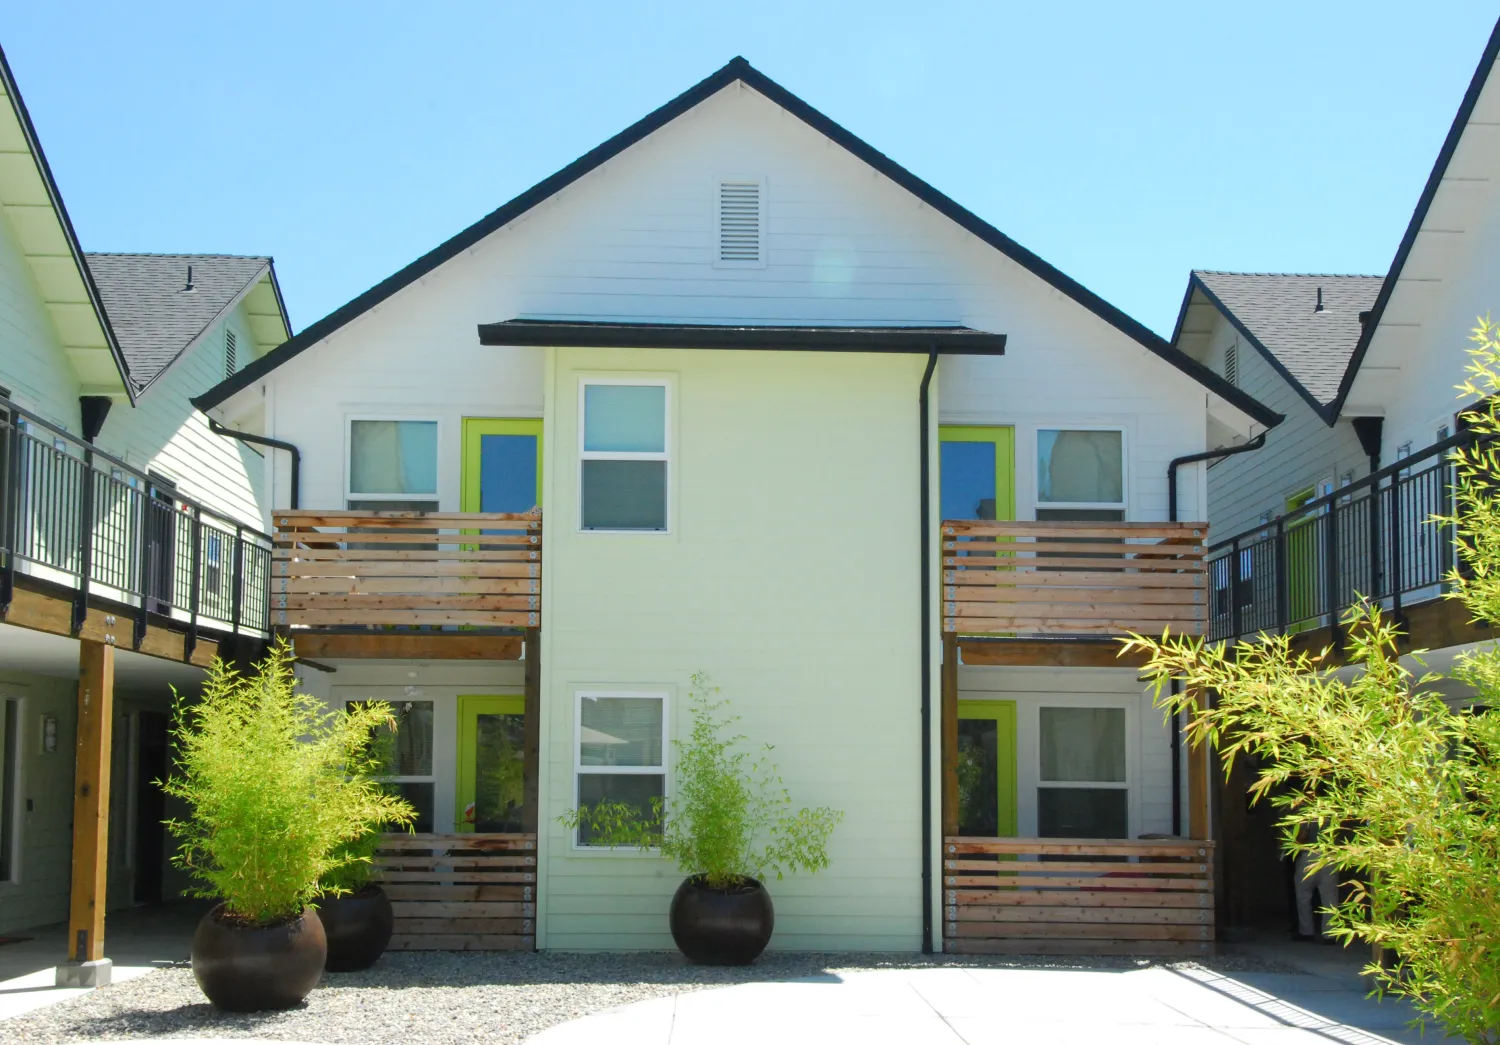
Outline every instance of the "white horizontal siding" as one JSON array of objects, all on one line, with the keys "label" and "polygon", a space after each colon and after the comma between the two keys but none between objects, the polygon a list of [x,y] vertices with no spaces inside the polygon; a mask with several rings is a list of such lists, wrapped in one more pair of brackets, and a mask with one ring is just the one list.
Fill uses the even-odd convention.
[{"label": "white horizontal siding", "polygon": [[58,338],[43,298],[7,218],[0,211],[0,384],[10,389],[14,398],[21,404],[76,435],[80,430],[79,385]]},{"label": "white horizontal siding", "polygon": [[1230,342],[1238,341],[1239,386],[1248,394],[1285,415],[1285,421],[1269,431],[1264,448],[1227,458],[1208,469],[1210,541],[1221,541],[1254,527],[1268,509],[1274,517],[1285,513],[1287,498],[1327,478],[1337,483],[1343,474],[1352,472],[1356,479],[1368,474],[1368,460],[1348,419],[1342,419],[1330,428],[1264,356],[1241,336],[1221,314],[1216,313],[1206,363],[1221,373],[1225,349]]}]

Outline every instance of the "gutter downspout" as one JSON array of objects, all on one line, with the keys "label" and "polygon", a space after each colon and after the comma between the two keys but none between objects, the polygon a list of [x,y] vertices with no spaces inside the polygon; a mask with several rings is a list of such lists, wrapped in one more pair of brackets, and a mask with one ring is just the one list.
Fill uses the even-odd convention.
[{"label": "gutter downspout", "polygon": [[213,433],[241,441],[288,451],[291,461],[291,485],[289,510],[297,510],[300,506],[300,450],[292,443],[272,438],[229,429],[210,417],[208,419],[210,429]]},{"label": "gutter downspout", "polygon": [[[1223,458],[1260,449],[1264,446],[1268,432],[1263,432],[1241,446],[1189,454],[1175,458],[1169,463],[1167,473],[1169,492],[1169,521],[1178,522],[1177,470],[1181,465],[1210,459]],[[1181,751],[1181,721],[1180,716],[1174,716],[1174,727],[1171,734],[1172,820],[1172,835],[1181,836],[1182,818],[1181,786],[1182,782]],[[1170,684],[1170,692],[1175,696],[1180,690],[1179,682],[1174,678]],[[1231,598],[1235,597],[1231,584]]]},{"label": "gutter downspout", "polygon": [[921,620],[920,658],[921,662],[921,724],[922,880],[921,899],[922,953],[932,953],[932,895],[933,874],[931,846],[932,834],[931,799],[931,676],[932,646],[930,632],[932,617],[930,583],[931,579],[930,544],[930,486],[929,388],[939,357],[935,346],[929,353],[919,392],[919,473]]}]

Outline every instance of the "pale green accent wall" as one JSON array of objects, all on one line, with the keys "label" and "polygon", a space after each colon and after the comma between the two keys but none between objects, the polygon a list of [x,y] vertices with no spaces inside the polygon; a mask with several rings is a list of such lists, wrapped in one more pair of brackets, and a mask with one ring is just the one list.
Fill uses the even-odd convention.
[{"label": "pale green accent wall", "polygon": [[[546,545],[542,666],[543,727],[541,944],[552,949],[671,948],[666,911],[682,874],[658,857],[577,851],[556,817],[573,803],[574,692],[591,686],[665,689],[673,697],[673,736],[686,735],[683,699],[691,672],[707,670],[742,718],[739,727],[754,743],[770,742],[796,804],[834,806],[847,814],[833,841],[829,871],[769,882],[778,915],[773,948],[915,950],[921,945],[920,644],[917,392],[925,357],[696,351],[553,349],[547,378]],[[672,379],[672,530],[668,535],[578,532],[578,382],[584,374],[667,375]]]},{"label": "pale green accent wall", "polygon": [[0,384],[6,387],[28,407],[77,435],[80,431],[78,386],[30,268],[17,241],[9,220],[0,214]]}]

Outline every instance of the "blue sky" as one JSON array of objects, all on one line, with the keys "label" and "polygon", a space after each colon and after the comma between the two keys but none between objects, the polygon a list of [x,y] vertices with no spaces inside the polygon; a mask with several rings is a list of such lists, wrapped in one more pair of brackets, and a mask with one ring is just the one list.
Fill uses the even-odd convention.
[{"label": "blue sky", "polygon": [[1,38],[86,250],[273,254],[295,328],[305,326],[707,75],[736,54],[1104,297],[1159,331],[1169,334],[1190,267],[1279,271],[1384,273],[1498,13],[1491,4],[1461,0],[1333,2],[946,2],[572,3],[336,3],[331,0],[190,5],[136,1],[129,4],[27,4],[8,11]]}]

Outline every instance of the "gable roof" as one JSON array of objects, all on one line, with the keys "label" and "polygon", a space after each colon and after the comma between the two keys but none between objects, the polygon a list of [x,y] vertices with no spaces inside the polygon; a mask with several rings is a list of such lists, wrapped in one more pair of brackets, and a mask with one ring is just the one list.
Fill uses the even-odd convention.
[{"label": "gable roof", "polygon": [[[19,245],[39,289],[65,352],[85,395],[123,392],[133,404],[135,397],[129,366],[88,266],[70,218],[3,49],[0,49],[0,87],[9,102],[9,112],[0,112],[0,203],[17,234]],[[119,377],[105,388],[87,379],[107,374]],[[101,367],[88,361],[103,349],[111,359]]]},{"label": "gable roof", "polygon": [[933,208],[1261,423],[1274,426],[1283,418],[1177,349],[1148,328],[1058,270],[755,69],[742,57],[738,57],[682,94],[294,336],[278,348],[193,401],[201,410],[213,407],[473,245],[728,86],[741,81]]},{"label": "gable roof", "polygon": [[[129,364],[131,378],[140,392],[148,388],[179,358],[186,353],[265,276],[275,288],[274,271],[270,257],[193,254],[152,254],[88,253],[86,258]],[[192,289],[186,291],[189,269]],[[280,308],[280,292],[275,290],[276,302]]]},{"label": "gable roof", "polygon": [[1382,277],[1363,275],[1248,273],[1193,270],[1172,340],[1178,344],[1195,292],[1204,296],[1329,425],[1337,417],[1331,406],[1361,333],[1360,314],[1370,309],[1383,283]]},{"label": "gable roof", "polygon": [[1335,417],[1343,409],[1363,360],[1378,330],[1387,307],[1401,282],[1404,268],[1447,174],[1451,162],[1483,92],[1500,50],[1500,21],[1497,21],[1441,148],[1398,247],[1390,269],[1350,359],[1331,407]]}]

